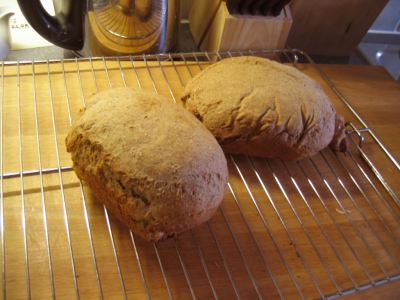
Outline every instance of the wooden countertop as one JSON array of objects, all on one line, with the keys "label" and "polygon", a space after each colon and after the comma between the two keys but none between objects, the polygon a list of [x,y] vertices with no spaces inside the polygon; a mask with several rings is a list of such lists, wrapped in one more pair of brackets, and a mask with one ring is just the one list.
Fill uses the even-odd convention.
[{"label": "wooden countertop", "polygon": [[342,299],[347,300],[383,300],[381,299],[388,300],[395,300],[399,299],[400,293],[400,282],[398,279],[397,281],[373,288],[343,297]]},{"label": "wooden countertop", "polygon": [[[400,156],[400,84],[394,80],[383,67],[377,66],[351,65],[320,65],[333,82],[339,89],[350,101],[369,126],[378,136],[388,149],[396,158],[399,162]],[[394,282],[344,297],[344,299],[399,299],[400,295],[400,280]]]},{"label": "wooden countertop", "polygon": [[400,84],[394,80],[383,67],[377,66],[353,65],[320,65],[323,69],[339,89],[350,101],[369,126],[378,136],[397,159],[400,160],[400,142],[398,138],[400,135]]}]

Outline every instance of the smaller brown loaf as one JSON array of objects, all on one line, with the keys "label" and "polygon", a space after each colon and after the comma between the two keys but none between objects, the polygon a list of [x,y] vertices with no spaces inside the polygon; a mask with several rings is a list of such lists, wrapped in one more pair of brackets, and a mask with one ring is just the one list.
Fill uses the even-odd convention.
[{"label": "smaller brown loaf", "polygon": [[71,154],[74,169],[79,177],[90,187],[95,197],[106,205],[110,212],[124,223],[136,234],[149,241],[156,241],[189,229],[209,219],[221,203],[228,178],[227,163],[221,148],[210,132],[189,112],[156,94],[124,88],[117,88],[96,94],[90,101],[88,107],[72,127],[66,138],[67,149]]},{"label": "smaller brown loaf", "polygon": [[189,81],[185,89],[185,94],[182,99],[186,108],[202,121],[205,126],[213,133],[225,152],[294,160],[314,155],[332,142],[335,150],[345,150],[346,146],[343,118],[337,114],[332,104],[320,86],[313,80],[295,68],[270,60],[257,57],[248,56],[225,59],[208,67]]}]

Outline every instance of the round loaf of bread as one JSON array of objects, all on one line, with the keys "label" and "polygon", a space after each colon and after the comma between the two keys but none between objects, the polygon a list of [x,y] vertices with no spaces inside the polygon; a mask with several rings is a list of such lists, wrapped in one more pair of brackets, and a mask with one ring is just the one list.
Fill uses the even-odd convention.
[{"label": "round loaf of bread", "polygon": [[[330,144],[336,131],[344,132],[343,119],[336,116],[335,109],[322,89],[316,82],[295,68],[267,59],[249,56],[225,59],[208,67],[189,81],[185,89],[185,94],[182,99],[186,108],[202,121],[205,125],[214,135],[227,153],[239,153],[257,156],[295,160],[313,155]],[[336,134],[337,139],[343,139],[345,134]],[[339,142],[335,144],[339,148],[345,146]]]},{"label": "round loaf of bread", "polygon": [[221,203],[228,178],[227,163],[222,150],[212,134],[191,113],[156,94],[125,88],[117,88],[98,93],[91,99],[90,104],[72,127],[66,138],[67,151],[71,153],[74,169],[79,177],[90,187],[95,197],[106,205],[109,211],[132,230],[136,234],[149,241],[160,240],[191,228],[209,219]]}]

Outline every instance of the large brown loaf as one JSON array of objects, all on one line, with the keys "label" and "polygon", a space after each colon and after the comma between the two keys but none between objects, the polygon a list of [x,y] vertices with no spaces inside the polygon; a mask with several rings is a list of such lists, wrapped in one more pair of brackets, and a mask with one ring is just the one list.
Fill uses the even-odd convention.
[{"label": "large brown loaf", "polygon": [[333,106],[319,85],[310,78],[295,68],[266,59],[250,57],[237,57],[225,59],[208,67],[192,79],[185,88],[185,94],[182,99],[186,108],[199,118],[214,135],[222,146],[225,152],[232,153],[241,153],[265,157],[273,157],[285,159],[300,159],[313,155],[331,143],[335,135],[334,148],[338,150],[344,150],[346,144],[342,117],[337,115]]},{"label": "large brown loaf", "polygon": [[209,219],[217,209],[221,201],[228,178],[227,164],[222,150],[213,136],[195,117],[184,109],[155,94],[126,88],[118,88],[99,93],[91,99],[90,105],[73,126],[66,139],[67,150],[71,153],[75,172],[91,189],[95,197],[104,203],[111,212],[137,234],[147,240],[157,240],[171,236],[195,226]]}]

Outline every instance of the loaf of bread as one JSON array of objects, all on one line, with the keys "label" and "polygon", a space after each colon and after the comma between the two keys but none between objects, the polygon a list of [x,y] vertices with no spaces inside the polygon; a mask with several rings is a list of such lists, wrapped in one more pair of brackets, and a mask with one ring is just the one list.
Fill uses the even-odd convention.
[{"label": "loaf of bread", "polygon": [[71,128],[66,138],[67,151],[71,153],[74,169],[80,179],[91,188],[94,196],[104,204],[110,212],[126,225],[137,235],[149,241],[156,241],[189,229],[209,219],[221,203],[228,178],[227,163],[221,148],[211,133],[191,113],[156,94],[125,88],[117,88],[98,93],[89,101],[89,105]]},{"label": "loaf of bread", "polygon": [[249,56],[225,59],[208,67],[188,82],[183,98],[184,106],[198,118],[214,135],[226,153],[238,153],[264,157],[277,158],[293,160],[301,159],[315,154],[332,142],[335,149],[344,151],[346,147],[343,118],[337,114],[333,106],[320,86],[310,78],[295,68],[267,59]]}]

